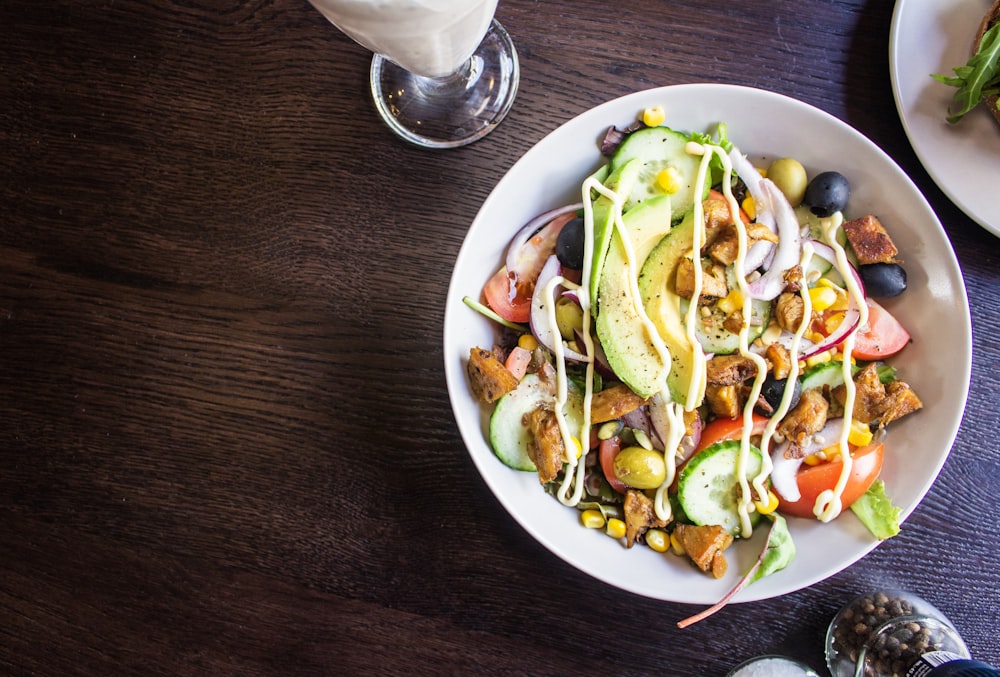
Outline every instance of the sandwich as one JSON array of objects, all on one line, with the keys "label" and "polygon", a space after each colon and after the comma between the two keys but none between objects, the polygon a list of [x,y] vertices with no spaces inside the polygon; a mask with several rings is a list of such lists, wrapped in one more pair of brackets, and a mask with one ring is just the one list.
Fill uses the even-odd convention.
[{"label": "sandwich", "polygon": [[949,123],[956,123],[966,114],[982,103],[1000,123],[1000,103],[997,98],[1000,93],[1000,0],[995,0],[992,6],[983,18],[973,44],[973,53],[966,65],[955,68],[953,76],[933,75],[935,79],[943,83],[957,88],[954,98],[956,109],[949,108],[947,119]]}]

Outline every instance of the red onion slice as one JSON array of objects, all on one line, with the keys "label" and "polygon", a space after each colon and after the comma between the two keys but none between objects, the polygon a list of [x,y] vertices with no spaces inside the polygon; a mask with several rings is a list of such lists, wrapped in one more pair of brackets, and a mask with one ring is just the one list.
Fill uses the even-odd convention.
[{"label": "red onion slice", "polygon": [[772,471],[770,476],[774,490],[786,501],[794,502],[800,499],[801,495],[797,482],[797,473],[806,456],[838,443],[843,430],[844,418],[836,418],[828,421],[821,431],[812,436],[808,444],[800,448],[800,454],[796,453],[797,458],[790,458],[788,452],[792,443],[786,441],[773,450],[771,455],[772,461]]},{"label": "red onion slice", "polygon": [[[768,196],[760,186],[763,179],[753,164],[735,147],[728,154],[734,170],[747,188],[754,201],[756,215],[754,220],[758,223],[766,226],[773,232],[777,232],[776,222],[772,205]],[[745,254],[744,276],[763,265],[776,246],[767,240],[760,240],[752,245]]]},{"label": "red onion slice", "polygon": [[[509,274],[520,277],[533,277],[530,271],[537,271],[548,256],[553,253],[559,231],[572,217],[566,218],[567,214],[574,213],[583,207],[582,202],[571,205],[562,206],[539,215],[521,228],[508,245],[505,264]],[[524,246],[537,234],[541,236],[537,246],[528,247]]]},{"label": "red onion slice", "polygon": [[561,288],[557,285],[551,294],[546,294],[545,289],[552,279],[560,275],[561,267],[557,257],[553,254],[548,257],[538,275],[531,301],[530,320],[530,326],[533,334],[538,342],[554,354],[556,341],[561,342],[565,359],[576,361],[586,361],[586,356],[566,346],[558,332],[558,328],[552,325],[549,318],[549,305],[554,304]]},{"label": "red onion slice", "polygon": [[769,179],[761,179],[759,187],[774,211],[774,216],[777,224],[779,240],[768,268],[762,277],[750,284],[749,288],[752,298],[764,300],[771,300],[777,297],[785,287],[784,272],[798,264],[801,252],[800,227],[793,208],[778,187]]}]

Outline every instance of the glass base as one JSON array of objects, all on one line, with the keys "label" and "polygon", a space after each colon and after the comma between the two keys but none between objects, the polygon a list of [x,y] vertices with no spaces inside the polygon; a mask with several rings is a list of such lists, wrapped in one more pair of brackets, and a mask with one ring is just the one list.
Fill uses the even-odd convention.
[{"label": "glass base", "polygon": [[372,63],[370,81],[374,101],[382,118],[397,135],[418,146],[429,148],[454,148],[476,141],[492,131],[506,116],[514,100],[519,80],[519,65],[515,48],[505,29],[494,19],[480,46],[457,73],[439,78],[417,76],[376,53]]}]

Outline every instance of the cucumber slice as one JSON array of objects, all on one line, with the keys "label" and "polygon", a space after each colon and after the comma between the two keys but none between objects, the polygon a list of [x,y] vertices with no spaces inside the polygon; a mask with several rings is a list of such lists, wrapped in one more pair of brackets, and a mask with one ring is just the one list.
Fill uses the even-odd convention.
[{"label": "cucumber slice", "polygon": [[[648,198],[667,194],[657,182],[657,176],[663,170],[672,166],[677,172],[678,190],[669,194],[671,198],[673,221],[678,223],[694,205],[695,195],[695,186],[701,158],[688,154],[685,148],[690,139],[686,134],[662,126],[641,129],[629,134],[611,159],[612,171],[637,158],[641,166],[638,180],[632,188],[622,210],[627,211]],[[709,181],[706,181],[705,192],[699,199],[703,199],[708,195]]]},{"label": "cucumber slice", "polygon": [[842,363],[838,361],[830,361],[814,365],[806,370],[799,378],[801,389],[804,393],[805,390],[827,386],[834,388],[844,383]]},{"label": "cucumber slice", "polygon": [[[523,422],[523,416],[544,403],[554,404],[554,397],[550,386],[544,385],[536,374],[527,374],[516,389],[505,395],[499,400],[491,416],[489,434],[491,447],[498,458],[507,466],[522,471],[537,471],[536,467],[528,453],[528,447],[531,441],[530,432]],[[573,382],[568,381],[567,400],[563,411],[572,433],[578,436],[583,422],[583,399],[579,389]]]},{"label": "cucumber slice", "polygon": [[[719,525],[735,536],[740,536],[741,524],[737,507],[741,492],[737,469],[741,444],[739,440],[730,440],[716,443],[694,456],[681,471],[679,475],[677,496],[684,513],[690,521],[697,525]],[[748,456],[746,475],[748,482],[761,472],[762,454],[758,448],[751,445]],[[760,517],[756,511],[750,514],[752,523]]]},{"label": "cucumber slice", "polygon": [[[711,354],[725,355],[734,353],[739,350],[739,334],[730,331],[723,325],[728,316],[713,304],[708,315],[701,315],[696,325],[696,337],[704,352]],[[772,308],[771,303],[755,299],[751,301],[751,319],[748,331],[748,343],[752,343],[757,338],[762,335],[769,323]],[[680,305],[682,315],[686,313],[690,302],[686,299],[681,299]]]}]

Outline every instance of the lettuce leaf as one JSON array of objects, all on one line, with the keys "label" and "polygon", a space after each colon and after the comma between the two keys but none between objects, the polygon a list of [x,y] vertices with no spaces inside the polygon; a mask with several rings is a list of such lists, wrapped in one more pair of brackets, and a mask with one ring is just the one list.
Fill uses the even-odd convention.
[{"label": "lettuce leaf", "polygon": [[869,489],[869,490],[851,505],[851,509],[874,536],[880,540],[885,540],[899,533],[900,529],[899,519],[901,511],[898,507],[894,506],[886,493],[883,480],[877,480]]}]

